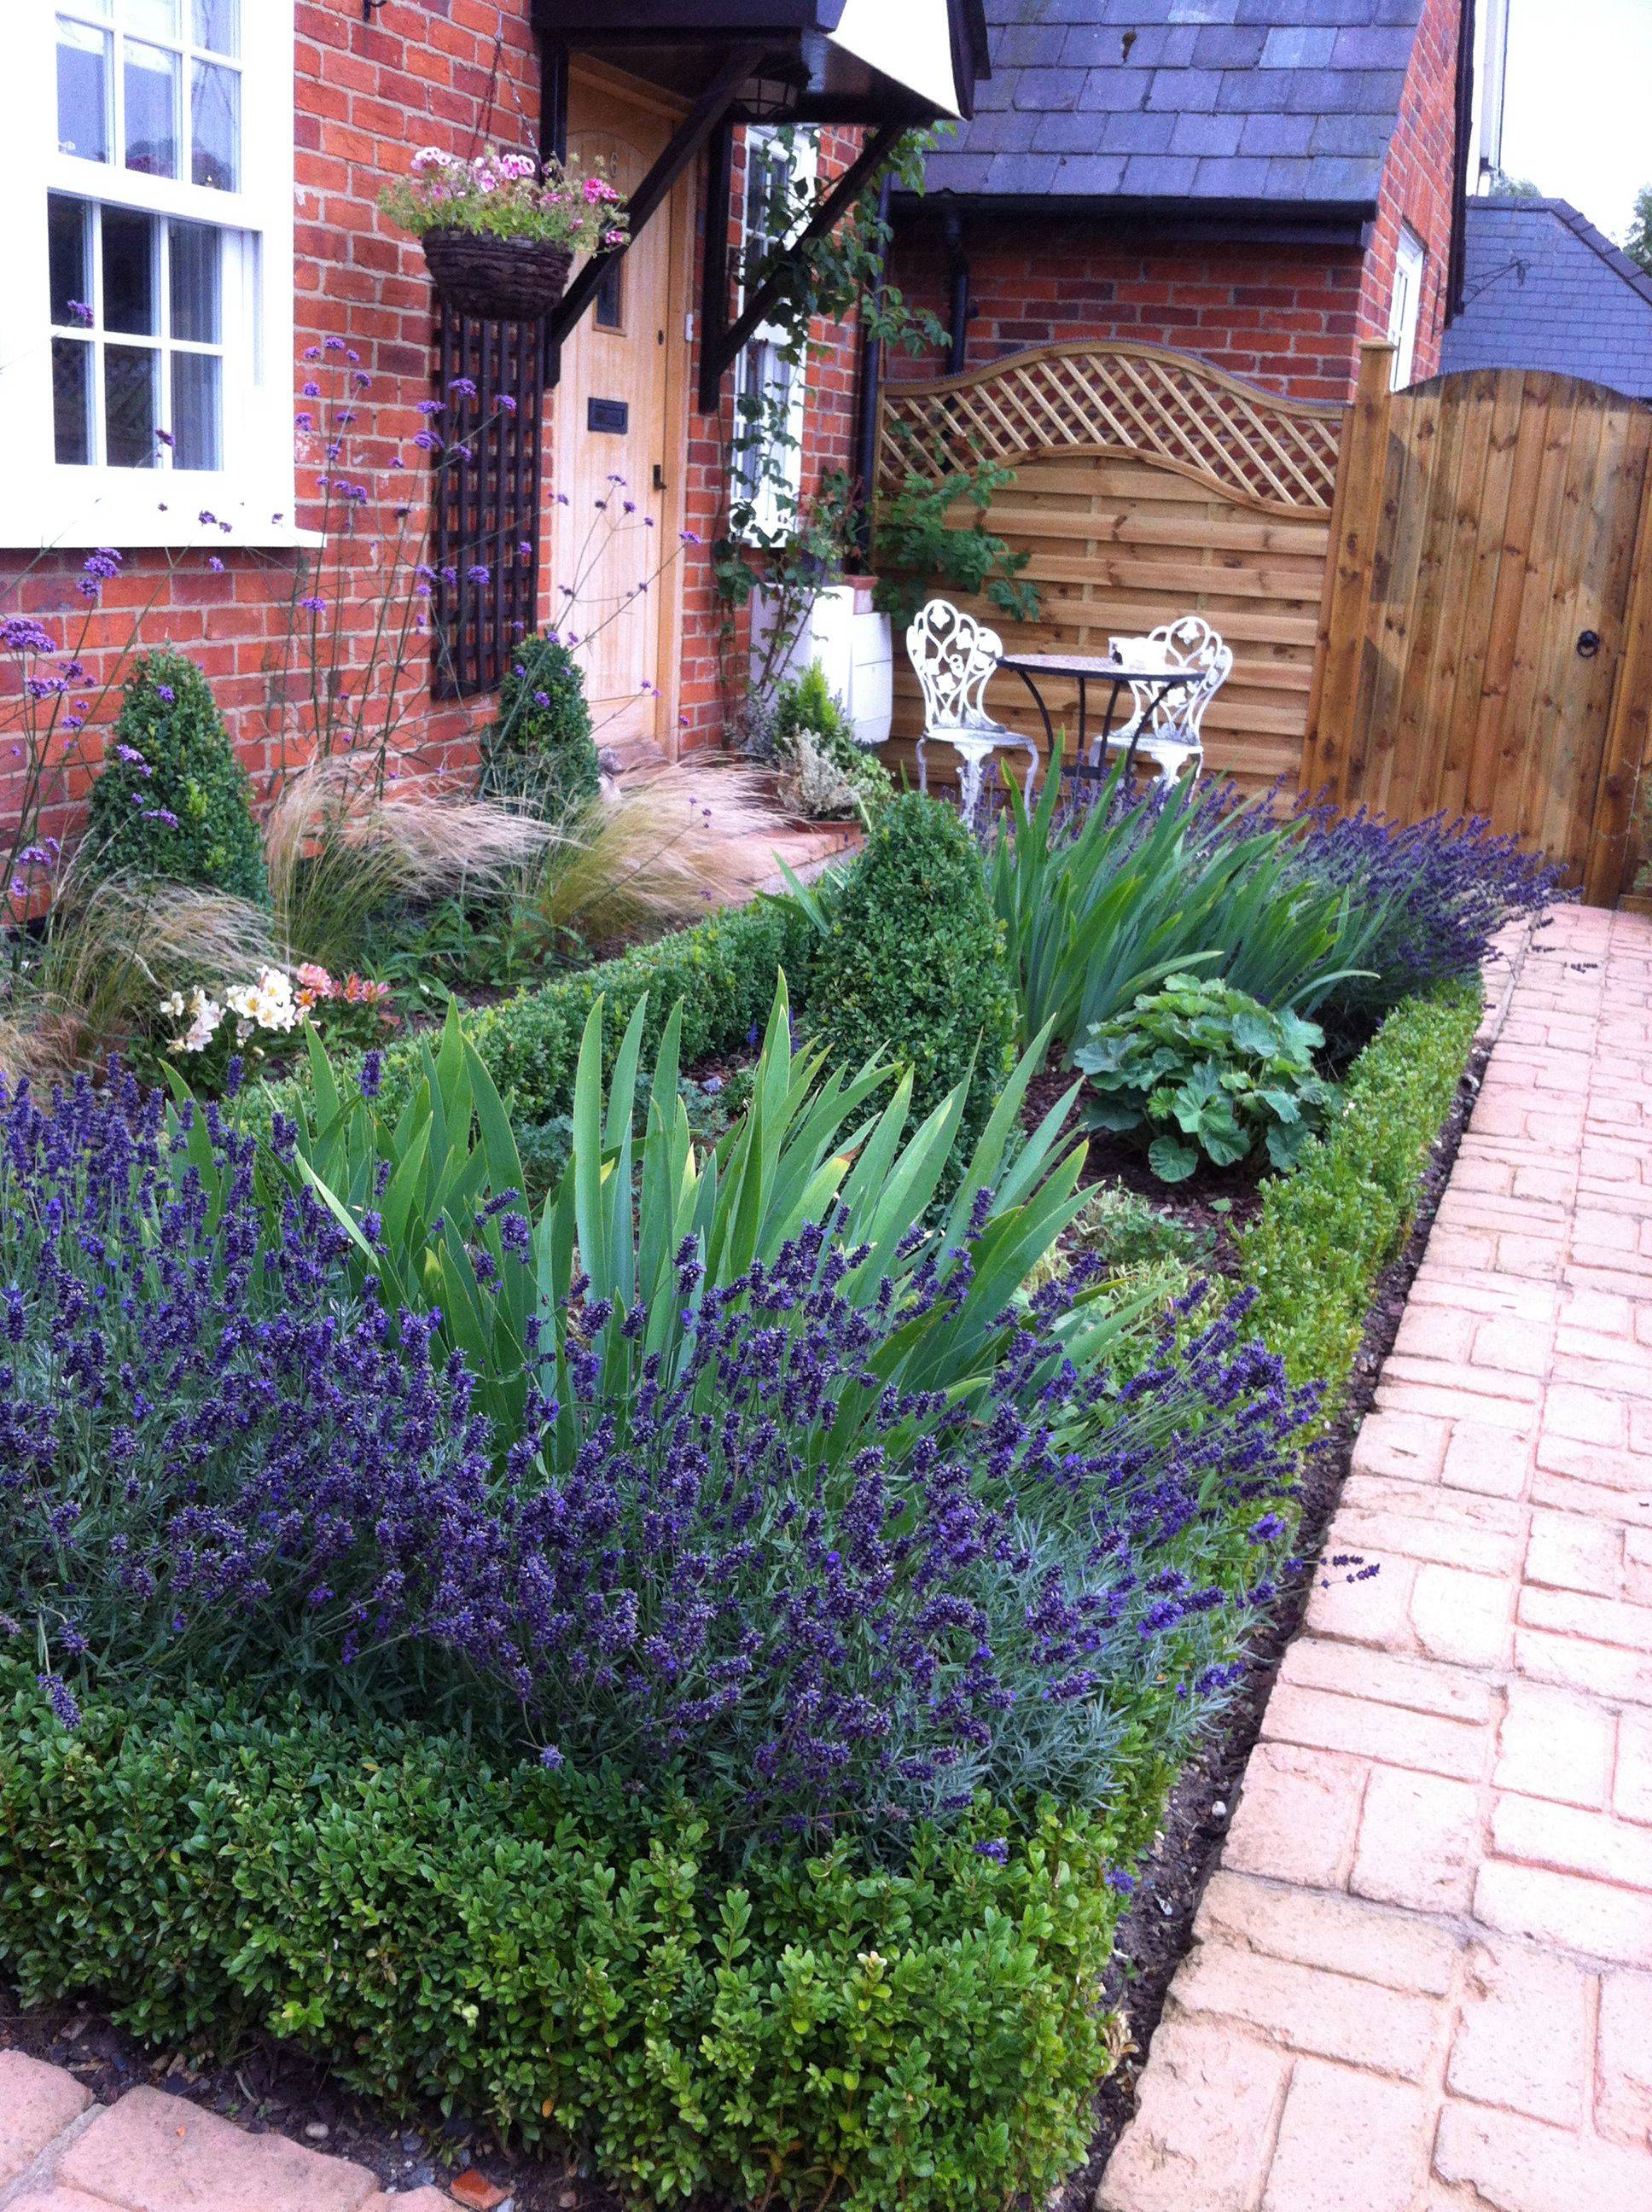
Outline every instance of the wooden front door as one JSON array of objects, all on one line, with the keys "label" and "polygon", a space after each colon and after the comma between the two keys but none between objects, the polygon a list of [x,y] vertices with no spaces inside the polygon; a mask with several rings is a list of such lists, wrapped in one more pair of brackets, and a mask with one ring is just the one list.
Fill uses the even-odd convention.
[{"label": "wooden front door", "polygon": [[[669,749],[676,727],[677,553],[684,431],[683,320],[678,296],[689,230],[682,186],[617,263],[563,351],[552,459],[552,626],[576,637],[599,744],[653,740]],[[570,89],[569,163],[581,170],[599,158],[621,192],[632,193],[671,135],[671,114],[609,82],[577,76]]]}]

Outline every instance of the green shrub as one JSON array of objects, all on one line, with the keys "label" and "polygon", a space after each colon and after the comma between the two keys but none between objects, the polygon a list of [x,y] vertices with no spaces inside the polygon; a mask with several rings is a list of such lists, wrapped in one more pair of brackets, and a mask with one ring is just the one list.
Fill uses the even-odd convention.
[{"label": "green shrub", "polygon": [[773,1846],[724,1866],[690,1804],[653,1804],[534,1769],[492,1774],[463,1740],[325,1720],[295,1706],[262,1716],[212,1692],[178,1703],[89,1698],[75,1733],[61,1727],[27,1668],[0,1668],[0,1954],[28,2002],[66,1994],[100,1996],[139,2035],[234,2051],[251,2031],[268,2030],[331,2064],[348,2086],[405,2108],[431,2099],[525,2140],[573,2139],[610,2179],[642,2202],[676,2203],[700,2191],[813,2208],[831,2196],[849,2212],[996,2212],[1011,2197],[1041,2197],[1084,2153],[1093,2087],[1111,2061],[1102,1986],[1121,1902],[1104,1878],[1148,1844],[1169,1776],[1144,1757],[1128,1813],[1064,1816],[1047,1808],[1021,1832],[982,1807],[944,1838],[920,1831],[898,1873],[851,1850]]},{"label": "green shrub", "polygon": [[571,812],[596,797],[600,787],[600,771],[582,672],[558,638],[535,635],[522,641],[500,686],[498,716],[484,740],[484,788],[531,798],[538,810],[549,816]]},{"label": "green shrub", "polygon": [[809,988],[817,1034],[840,1063],[851,1067],[881,1054],[914,1071],[915,1112],[927,1113],[975,1067],[959,1146],[967,1148],[984,1124],[1015,1055],[1017,1010],[1000,926],[993,916],[977,848],[956,811],[939,801],[906,793],[886,809],[831,903],[826,935],[817,946]]},{"label": "green shrub", "polygon": [[1377,1274],[1398,1255],[1409,1234],[1428,1158],[1448,1115],[1473,1041],[1482,1004],[1478,977],[1445,984],[1396,1008],[1353,1065],[1343,1091],[1340,1114],[1325,1134],[1304,1150],[1297,1174],[1267,1186],[1259,1215],[1239,1237],[1242,1274],[1259,1294],[1250,1318],[1257,1334],[1283,1358],[1292,1382],[1318,1381],[1327,1388],[1327,1413],[1333,1414],[1351,1377]]},{"label": "green shrub", "polygon": [[1139,996],[1130,1011],[1090,1028],[1089,1042],[1072,1055],[1094,1089],[1085,1108],[1090,1125],[1150,1138],[1149,1159],[1155,1174],[1166,1182],[1183,1182],[1194,1172],[1203,1154],[1221,1167],[1248,1160],[1260,1143],[1275,1170],[1292,1169],[1336,1094],[1315,1072],[1314,1054],[1325,1042],[1321,1029],[1287,1012],[1274,1012],[1248,994],[1207,978],[1173,975],[1160,990]]},{"label": "green shrub", "polygon": [[157,650],[137,657],[125,688],[122,708],[90,797],[86,857],[100,874],[125,873],[213,887],[254,902],[267,903],[270,890],[261,838],[252,812],[250,781],[234,750],[205,678],[192,662],[179,653]]},{"label": "green shrub", "polygon": [[[779,975],[804,975],[815,927],[792,901],[764,898],[745,907],[714,913],[704,921],[585,970],[567,974],[465,1016],[465,1030],[503,1097],[525,1150],[554,1173],[565,1152],[567,1123],[581,1035],[592,1005],[602,996],[610,1014],[605,1048],[609,1069],[628,1020],[645,994],[650,1002],[644,1041],[650,1057],[675,1004],[683,1003],[682,1058],[686,1066],[751,1042],[768,1017]],[[419,1078],[420,1042],[410,1036],[385,1054],[382,1097],[387,1105],[406,1100]],[[293,1085],[264,1085],[246,1093],[239,1117],[244,1127],[267,1127],[274,1111],[293,1112],[308,1085],[300,1078]],[[544,1139],[528,1133],[545,1127]]]}]

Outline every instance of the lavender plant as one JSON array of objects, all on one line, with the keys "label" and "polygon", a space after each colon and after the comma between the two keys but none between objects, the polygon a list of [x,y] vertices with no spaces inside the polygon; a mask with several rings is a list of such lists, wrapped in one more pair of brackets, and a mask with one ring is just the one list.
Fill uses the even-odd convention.
[{"label": "lavender plant", "polygon": [[[957,1814],[978,1789],[1106,1799],[1146,1743],[1177,1742],[1225,1683],[1248,1611],[1261,1600],[1307,1404],[1229,1313],[1201,1330],[1182,1312],[1156,1361],[1119,1388],[1072,1281],[1023,1303],[998,1289],[1040,1211],[976,1189],[959,1233],[933,1242],[911,1232],[869,1273],[882,1233],[850,1243],[858,1202],[848,1188],[756,1256],[747,1204],[715,1217],[722,1240],[685,1234],[653,1272],[628,1268],[588,1198],[629,1174],[572,1171],[572,1207],[535,1225],[471,1164],[448,1181],[478,1297],[511,1307],[537,1246],[552,1291],[520,1322],[524,1386],[513,1395],[443,1339],[471,1324],[399,1300],[388,1224],[418,1175],[428,1125],[401,1170],[380,1170],[354,1229],[295,1167],[296,1132],[278,1127],[275,1152],[296,1170],[262,1203],[253,1147],[210,1109],[174,1116],[120,1079],[39,1101],[0,1089],[0,1605],[68,1702],[72,1674],[233,1678],[471,1726],[505,1752],[689,1782],[737,1829],[861,1824],[883,1835],[923,1813]],[[566,1224],[577,1228],[580,1269],[556,1296]],[[477,1340],[493,1358],[513,1341],[516,1322]],[[898,1159],[883,1179],[914,1187]]]}]

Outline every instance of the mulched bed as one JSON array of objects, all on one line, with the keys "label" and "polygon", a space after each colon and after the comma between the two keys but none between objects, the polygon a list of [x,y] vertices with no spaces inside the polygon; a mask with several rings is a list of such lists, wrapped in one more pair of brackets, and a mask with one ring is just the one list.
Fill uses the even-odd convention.
[{"label": "mulched bed", "polygon": [[[180,2055],[152,2052],[94,2008],[65,2002],[25,2013],[0,1981],[0,2044],[69,2069],[106,2105],[139,2084],[156,2085],[228,2117],[253,2133],[278,2132],[310,2148],[368,2166],[389,2190],[448,2184],[470,2167],[507,2191],[513,2212],[620,2212],[618,2197],[554,2157],[512,2155],[500,2148],[489,2129],[434,2113],[398,2130],[379,2108],[342,2090],[321,2063],[260,2038],[231,2065],[192,2069]],[[1096,2096],[1096,2128],[1086,2164],[1048,2200],[1043,2212],[1089,2212],[1106,2161],[1133,2111],[1135,2091],[1173,1975],[1189,1946],[1195,1911],[1227,1831],[1228,1819],[1282,1655],[1300,1626],[1315,1568],[1309,1565],[1283,1586],[1278,1607],[1254,1646],[1248,1683],[1173,1795],[1159,1838],[1120,1933],[1108,1995],[1127,2015],[1133,2047]],[[1316,1558],[1348,1472],[1355,1435],[1374,1401],[1376,1380],[1390,1348],[1485,1066],[1485,1051],[1476,1052],[1432,1158],[1413,1233],[1404,1252],[1381,1277],[1343,1413],[1303,1480],[1302,1553]],[[1240,1174],[1203,1174],[1193,1186],[1166,1189],[1133,1146],[1091,1132],[1084,1183],[1120,1182],[1214,1238],[1217,1271],[1235,1271],[1235,1234],[1261,1202],[1255,1180]],[[1029,1127],[1058,1100],[1067,1082],[1054,1074],[1036,1084],[1027,1108]],[[744,1061],[740,1054],[693,1069],[693,1079],[734,1077]]]}]

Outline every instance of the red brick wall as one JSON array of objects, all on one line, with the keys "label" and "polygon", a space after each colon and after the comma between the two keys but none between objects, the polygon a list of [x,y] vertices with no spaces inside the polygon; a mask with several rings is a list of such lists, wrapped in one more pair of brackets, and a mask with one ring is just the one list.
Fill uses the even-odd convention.
[{"label": "red brick wall", "polygon": [[1456,151],[1455,106],[1458,50],[1462,30],[1463,0],[1424,0],[1399,117],[1383,174],[1376,221],[1366,258],[1359,303],[1359,329],[1362,338],[1387,336],[1400,225],[1405,222],[1420,237],[1426,254],[1412,372],[1418,381],[1437,372],[1445,318]]},{"label": "red brick wall", "polygon": [[[1316,247],[1118,240],[1081,229],[1041,231],[1033,244],[1023,225],[1012,234],[972,237],[969,255],[974,313],[969,326],[968,362],[971,367],[1039,343],[1087,338],[1134,340],[1178,347],[1292,398],[1342,398],[1351,387],[1362,274],[1357,253]],[[923,231],[897,239],[892,279],[910,301],[950,321],[950,272],[945,248]],[[891,361],[890,379],[944,373],[944,352]]]},{"label": "red brick wall", "polygon": [[[366,663],[378,602],[376,535],[396,533],[395,500],[414,504],[406,529],[418,536],[429,463],[412,441],[426,428],[417,406],[430,395],[432,302],[419,246],[398,234],[376,204],[385,181],[404,174],[411,151],[429,143],[469,155],[486,106],[500,13],[495,0],[410,0],[363,25],[358,0],[297,0],[295,409],[318,413],[301,387],[321,371],[305,352],[323,347],[323,371],[367,376],[352,432],[351,477],[386,487],[386,504],[360,511],[343,550],[343,585],[335,589],[336,538],[325,555],[325,595],[340,608],[340,682],[347,689]],[[213,552],[132,552],[91,617],[77,590],[82,554],[38,556],[0,551],[0,613],[28,612],[81,650],[88,677],[75,696],[92,696],[114,675],[135,637],[188,651],[207,672],[242,755],[264,787],[276,765],[276,721],[298,554],[239,550],[230,536]],[[704,418],[690,413],[687,526],[696,535],[662,587],[683,591],[682,714],[687,740],[704,743],[721,732],[716,647],[720,620],[710,575],[710,545],[721,502],[720,447]],[[489,133],[504,144],[525,140],[538,111],[538,58],[522,8],[506,7],[504,66]],[[853,330],[844,332],[840,359],[825,366],[806,419],[807,471],[847,464],[853,416]],[[428,762],[461,760],[489,703],[434,704],[422,681],[405,693],[404,742]],[[317,473],[328,466],[319,429],[297,432],[299,523],[319,526]],[[836,134],[823,149],[822,176],[835,175],[853,155],[855,134]],[[542,562],[541,619],[549,619],[554,581]],[[90,771],[84,761],[73,770],[71,797],[82,796]],[[96,717],[81,747],[96,760]],[[547,492],[555,489],[555,454],[546,451]],[[395,453],[408,464],[399,476],[388,471]],[[697,246],[703,252],[703,185]]]}]

